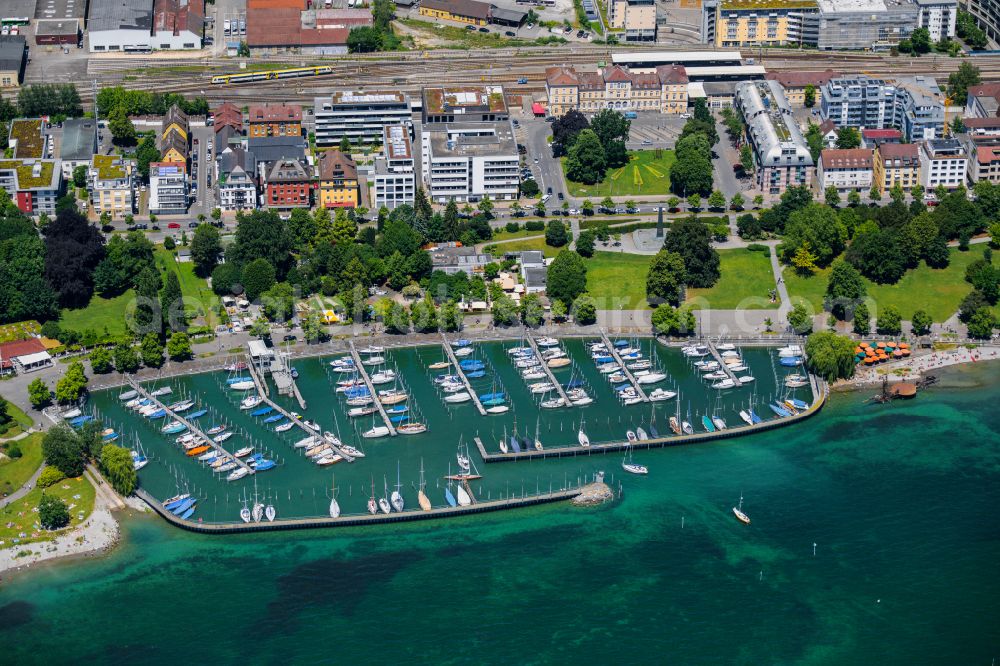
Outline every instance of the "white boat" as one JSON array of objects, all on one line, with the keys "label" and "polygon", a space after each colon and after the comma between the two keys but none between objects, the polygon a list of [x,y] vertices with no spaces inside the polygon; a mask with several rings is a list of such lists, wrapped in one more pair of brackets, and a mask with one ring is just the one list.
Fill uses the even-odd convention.
[{"label": "white boat", "polygon": [[373,385],[379,385],[393,382],[396,378],[396,373],[392,370],[386,370],[373,374],[370,379],[370,380]]},{"label": "white boat", "polygon": [[742,511],[742,504],[743,498],[741,494],[738,507],[733,507],[733,512],[739,521],[747,525],[749,525],[751,522],[747,514]]},{"label": "white boat", "polygon": [[475,350],[471,347],[461,347],[454,350],[453,353],[456,357],[461,358],[471,355]]},{"label": "white boat", "polygon": [[696,366],[699,371],[705,373],[714,371],[719,370],[721,366],[718,362],[714,361],[710,361],[697,366]]},{"label": "white boat", "polygon": [[777,349],[778,350],[779,357],[791,357],[798,356],[802,355],[802,350],[801,346],[797,345],[791,345]]},{"label": "white boat", "polygon": [[338,463],[344,460],[343,457],[337,454],[330,453],[316,459],[315,458],[315,463],[320,466],[326,466]]},{"label": "white boat", "polygon": [[745,410],[740,410],[739,415],[742,420],[749,425],[753,425],[753,420],[749,413]]},{"label": "white boat", "polygon": [[362,437],[371,439],[384,437],[389,435],[389,431],[388,427],[384,426],[373,426],[372,428],[362,433]]},{"label": "white boat", "polygon": [[213,437],[213,441],[217,443],[221,443],[233,436],[233,432],[224,432],[220,434]]},{"label": "white boat", "polygon": [[467,402],[471,400],[471,395],[466,391],[458,393],[452,393],[444,397],[444,402],[452,404],[457,404]]},{"label": "white boat", "polygon": [[648,435],[645,430],[641,427],[636,427],[636,435],[639,441],[645,441],[649,439]]},{"label": "white boat", "polygon": [[638,475],[648,475],[648,468],[642,465],[634,463],[632,459],[632,448],[629,447],[627,460],[623,458],[622,467],[626,472]]},{"label": "white boat", "polygon": [[385,363],[385,358],[382,356],[370,356],[362,360],[363,365],[377,365]]},{"label": "white boat", "polygon": [[725,420],[720,417],[713,416],[712,421],[715,426],[718,430],[725,430],[727,427]]},{"label": "white boat", "polygon": [[341,510],[339,504],[336,499],[336,487],[334,482],[332,489],[332,495],[329,507],[329,514],[331,518],[338,518],[341,514]]},{"label": "white boat", "polygon": [[456,452],[456,460],[459,468],[465,472],[467,472],[471,469],[471,465],[469,457],[466,454],[462,453],[461,448]]},{"label": "white boat", "polygon": [[385,348],[379,345],[370,345],[357,351],[363,354],[380,354],[384,352]]},{"label": "white boat", "polygon": [[732,373],[747,371],[749,367],[745,365],[741,364],[736,364],[728,366],[728,368]]},{"label": "white boat", "polygon": [[219,454],[215,450],[211,450],[201,455],[196,458],[200,461],[205,462],[212,460]]},{"label": "white boat", "polygon": [[720,370],[708,373],[702,375],[703,380],[711,381],[723,379],[729,376],[725,371]]},{"label": "white boat", "polygon": [[223,460],[218,468],[214,468],[216,472],[221,473],[229,472],[237,468],[237,464],[231,460],[227,462],[228,461]]},{"label": "white boat", "polygon": [[650,401],[664,401],[676,397],[677,393],[673,391],[657,388],[647,395]]},{"label": "white boat", "polygon": [[355,398],[351,398],[346,401],[346,404],[350,406],[363,406],[372,404],[375,400],[370,396],[360,396]]},{"label": "white boat", "polygon": [[240,511],[240,516],[244,523],[249,523],[252,518],[250,510],[245,504]]},{"label": "white boat", "polygon": [[638,384],[652,384],[657,383],[666,379],[667,375],[663,373],[650,372],[650,373],[635,377]]},{"label": "white boat", "polygon": [[256,501],[251,511],[254,522],[260,522],[261,518],[263,517],[265,508],[264,505]]},{"label": "white boat", "polygon": [[397,433],[405,435],[419,434],[427,431],[427,425],[420,423],[406,423],[397,427]]},{"label": "white boat", "polygon": [[397,460],[397,483],[395,489],[392,493],[390,498],[390,502],[394,510],[401,513],[404,509],[404,500],[400,492],[402,485],[400,481],[399,470],[399,463]]},{"label": "white boat", "polygon": [[365,453],[353,446],[341,443],[336,444],[340,450],[344,453],[354,458],[365,458]]},{"label": "white boat", "polygon": [[528,369],[522,372],[522,378],[526,380],[531,380],[542,379],[546,377],[546,375],[543,371],[534,369]]},{"label": "white boat", "polygon": [[509,406],[505,405],[497,405],[499,406],[494,406],[486,408],[486,412],[490,414],[501,414],[505,413],[509,410]]},{"label": "white boat", "polygon": [[275,429],[276,432],[285,432],[292,429],[295,425],[293,421],[289,421],[277,426]]},{"label": "white boat", "polygon": [[584,396],[579,398],[573,399],[571,400],[571,404],[575,406],[584,406],[592,403],[594,399],[588,396]]},{"label": "white boat", "polygon": [[251,380],[247,380],[245,381],[241,381],[230,384],[227,386],[232,390],[239,391],[243,391],[250,390],[255,388],[255,383]]},{"label": "white boat", "polygon": [[154,397],[157,397],[171,394],[173,389],[169,386],[165,386],[151,392],[150,395]]},{"label": "white boat", "polygon": [[377,407],[371,406],[366,407],[356,407],[351,409],[347,412],[348,417],[354,418],[369,415],[374,413],[378,411]]},{"label": "white boat", "polygon": [[542,360],[549,360],[549,359],[565,357],[567,352],[557,348],[552,348],[546,350],[541,353]]},{"label": "white boat", "polygon": [[254,395],[256,396],[250,396],[242,400],[240,404],[240,410],[247,410],[257,406],[263,401],[262,397]]},{"label": "white boat", "polygon": [[628,430],[626,433],[626,438],[628,442],[633,442],[637,441],[637,437],[636,433],[632,430]]},{"label": "white boat", "polygon": [[735,345],[731,343],[721,343],[716,345],[716,349],[720,351],[731,351],[736,349]]},{"label": "white boat", "polygon": [[318,423],[310,420],[305,420],[301,423],[305,426],[311,430],[318,432],[320,431],[320,427]]},{"label": "white boat", "polygon": [[609,374],[617,372],[621,370],[621,368],[618,364],[614,363],[606,363],[608,364],[603,364],[597,367],[597,370],[602,374]]},{"label": "white boat", "polygon": [[509,446],[507,442],[505,437],[501,437],[499,440],[499,446],[501,453],[505,454],[509,453]]},{"label": "white boat", "polygon": [[733,349],[729,349],[721,352],[720,356],[724,359],[729,358],[739,358],[739,353]]},{"label": "white boat", "polygon": [[471,505],[472,501],[470,496],[461,483],[456,486],[456,496],[459,506],[467,506]]},{"label": "white boat", "polygon": [[235,458],[241,458],[251,454],[253,451],[253,446],[248,446],[243,448],[242,448],[234,453]]},{"label": "white boat", "polygon": [[529,385],[529,389],[532,394],[542,394],[550,392],[556,388],[552,383],[548,382],[540,382],[533,384]]},{"label": "white boat", "polygon": [[247,468],[242,467],[238,467],[231,472],[227,477],[227,481],[232,482],[243,478],[249,473]]},{"label": "white boat", "polygon": [[297,441],[294,445],[295,448],[307,448],[312,446],[316,444],[318,440],[315,436],[310,436]]},{"label": "white boat", "polygon": [[268,505],[265,509],[265,516],[269,522],[273,522],[276,515],[276,508],[272,505]]},{"label": "white boat", "polygon": [[641,360],[628,363],[626,367],[631,370],[641,370],[650,369],[652,366],[652,362],[649,360]]},{"label": "white boat", "polygon": [[123,393],[119,394],[118,399],[124,401],[128,401],[133,399],[138,396],[138,392],[135,390],[130,390]]},{"label": "white boat", "polygon": [[642,398],[636,394],[625,398],[622,403],[627,406],[638,404],[642,402]]},{"label": "white boat", "polygon": [[543,408],[555,408],[562,407],[565,403],[564,399],[561,397],[551,399],[542,401],[539,405]]},{"label": "white boat", "polygon": [[583,425],[581,425],[578,431],[578,441],[580,446],[585,447],[590,447],[590,442],[589,438],[584,430]]},{"label": "white boat", "polygon": [[65,419],[70,419],[78,417],[82,415],[82,411],[78,408],[74,408],[65,412],[61,414],[61,417]]},{"label": "white boat", "polygon": [[742,384],[753,382],[755,378],[752,376],[748,375],[738,376],[737,378],[740,382]]},{"label": "white boat", "polygon": [[711,386],[713,389],[722,390],[734,388],[736,386],[735,382],[731,379],[726,378],[712,383]]},{"label": "white boat", "polygon": [[535,340],[536,344],[540,347],[552,347],[558,345],[558,340],[554,338],[550,337],[542,337]]},{"label": "white boat", "polygon": [[314,445],[306,450],[305,453],[306,457],[313,458],[319,457],[328,453],[332,452],[332,449],[326,441],[320,440]]}]

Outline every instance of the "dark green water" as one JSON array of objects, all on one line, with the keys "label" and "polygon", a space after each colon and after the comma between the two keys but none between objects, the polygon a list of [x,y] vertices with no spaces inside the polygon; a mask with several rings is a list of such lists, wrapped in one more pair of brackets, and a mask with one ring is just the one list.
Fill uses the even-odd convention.
[{"label": "dark green water", "polygon": [[[837,395],[820,415],[796,427],[729,441],[643,452],[650,476],[624,479],[624,498],[614,505],[588,510],[559,505],[436,522],[331,531],[207,537],[180,532],[150,518],[125,521],[125,543],[104,559],[59,564],[17,576],[0,587],[0,662],[9,663],[276,663],[424,663],[989,664],[1000,654],[998,488],[1000,473],[997,365],[979,364],[954,375],[964,387],[929,391],[910,403],[865,406],[860,395]],[[586,472],[617,467],[618,458],[597,456],[566,463]],[[740,526],[730,512],[741,491],[753,526]]]}]

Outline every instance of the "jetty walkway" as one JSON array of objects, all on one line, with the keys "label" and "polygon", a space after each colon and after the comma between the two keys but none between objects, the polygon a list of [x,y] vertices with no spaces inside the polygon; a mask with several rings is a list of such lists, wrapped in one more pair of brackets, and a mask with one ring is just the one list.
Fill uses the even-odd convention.
[{"label": "jetty walkway", "polygon": [[813,392],[813,401],[808,408],[788,417],[771,419],[752,425],[731,426],[725,429],[712,432],[698,432],[688,435],[671,435],[630,442],[626,440],[603,443],[593,443],[587,447],[576,445],[561,447],[524,450],[520,452],[496,453],[487,451],[479,437],[473,439],[484,462],[489,463],[563,457],[625,451],[632,449],[649,449],[719,440],[775,429],[807,419],[818,412],[826,402],[829,392],[827,384],[810,374],[810,385]]},{"label": "jetty walkway", "polygon": [[600,329],[601,337],[604,344],[612,356],[619,365],[621,370],[637,392],[643,402],[649,402],[649,399],[645,392],[632,373],[627,367],[625,362],[620,356],[616,348],[607,335],[604,329]]},{"label": "jetty walkway", "polygon": [[390,435],[395,436],[398,434],[378,396],[377,391],[372,383],[369,375],[356,348],[353,340],[349,340],[349,349],[356,367],[367,387],[375,405],[383,419],[385,425],[388,429]]},{"label": "jetty walkway", "polygon": [[725,362],[713,343],[708,339],[706,341],[708,349],[715,360],[719,365],[721,370],[733,381],[736,387],[741,387],[742,383],[736,376]]},{"label": "jetty walkway", "polygon": [[130,374],[126,379],[130,386],[145,398],[157,405],[166,412],[169,417],[185,425],[189,431],[202,439],[208,445],[221,455],[226,456],[236,462],[238,466],[247,470],[250,475],[256,472],[241,459],[237,458],[223,448],[220,444],[216,442],[191,422],[171,410],[163,403],[143,388]]},{"label": "jetty walkway", "polygon": [[453,365],[457,373],[480,414],[485,416],[487,413],[477,393],[472,387],[470,382],[461,366],[459,361],[455,355],[451,345],[444,334],[442,332],[442,345],[446,354]]},{"label": "jetty walkway", "polygon": [[535,358],[540,361],[542,369],[554,387],[563,402],[563,407],[573,407],[564,388],[561,383],[557,380],[552,370],[548,365],[546,360],[542,356],[536,342],[532,336],[526,336],[529,345],[535,354]]}]

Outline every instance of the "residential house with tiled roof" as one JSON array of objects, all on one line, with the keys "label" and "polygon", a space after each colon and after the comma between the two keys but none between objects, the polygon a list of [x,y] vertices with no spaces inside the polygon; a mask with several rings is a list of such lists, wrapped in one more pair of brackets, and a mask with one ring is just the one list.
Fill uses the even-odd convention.
[{"label": "residential house with tiled roof", "polygon": [[217,154],[217,167],[218,175],[216,187],[219,208],[226,211],[235,211],[258,208],[258,190],[256,174],[256,161],[253,154],[239,147],[227,147]]},{"label": "residential house with tiled roof", "polygon": [[448,20],[472,25],[485,26],[490,22],[491,14],[491,5],[477,0],[420,0],[419,15],[432,18]]},{"label": "residential house with tiled roof", "polygon": [[162,160],[168,162],[186,162],[189,154],[188,146],[190,138],[190,126],[188,116],[175,104],[168,109],[162,121],[160,135],[158,144]]},{"label": "residential house with tiled roof", "polygon": [[325,151],[320,154],[317,167],[318,177],[318,205],[329,208],[336,207],[356,208],[360,202],[360,191],[357,170],[354,160],[340,151],[334,149]]},{"label": "residential house with tiled roof", "polygon": [[822,190],[832,187],[842,194],[850,192],[867,192],[872,188],[873,174],[873,150],[860,148],[858,149],[829,149],[821,151],[818,168],[818,175],[819,185]]},{"label": "residential house with tiled roof", "polygon": [[297,105],[275,104],[249,106],[248,119],[248,136],[252,138],[276,136],[292,136],[297,137],[302,135],[302,107]]},{"label": "residential house with tiled roof", "polygon": [[153,49],[172,50],[201,49],[205,27],[205,0],[155,0],[153,7],[153,19],[151,43]]},{"label": "residential house with tiled roof", "polygon": [[902,143],[903,136],[901,131],[895,128],[873,129],[866,128],[861,130],[861,147],[873,149],[880,145],[887,143]]},{"label": "residential house with tiled roof", "polygon": [[920,182],[920,162],[919,145],[913,144],[882,143],[875,148],[873,167],[873,181],[883,195],[893,187],[898,184],[906,193]]},{"label": "residential house with tiled roof", "polygon": [[265,202],[268,207],[280,209],[297,208],[310,208],[312,204],[312,191],[315,185],[311,170],[306,162],[295,159],[282,159],[275,162],[265,174]]},{"label": "residential house with tiled roof", "polygon": [[656,68],[654,72],[634,72],[623,66],[615,65],[595,72],[578,72],[575,68],[567,66],[551,67],[546,70],[546,88],[549,101],[549,112],[553,115],[563,115],[571,109],[590,114],[608,108],[626,111],[656,111],[669,114],[680,114],[688,109],[688,79],[685,68],[679,65],[665,65]]},{"label": "residential house with tiled roof", "polygon": [[994,118],[1000,116],[1000,82],[990,82],[969,87],[967,101],[964,114],[967,118]]},{"label": "residential house with tiled roof", "polygon": [[214,110],[212,116],[214,129],[216,133],[228,126],[238,134],[242,134],[244,125],[242,110],[234,104],[230,102],[224,102]]}]

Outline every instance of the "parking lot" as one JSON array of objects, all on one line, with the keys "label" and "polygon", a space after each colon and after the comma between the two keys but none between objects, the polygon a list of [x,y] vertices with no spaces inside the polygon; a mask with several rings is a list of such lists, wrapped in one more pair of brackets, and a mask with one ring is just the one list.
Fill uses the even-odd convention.
[{"label": "parking lot", "polygon": [[687,119],[677,115],[668,115],[652,112],[638,113],[636,118],[631,120],[629,140],[626,147],[630,150],[634,150],[654,148],[673,149]]}]

